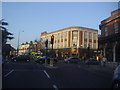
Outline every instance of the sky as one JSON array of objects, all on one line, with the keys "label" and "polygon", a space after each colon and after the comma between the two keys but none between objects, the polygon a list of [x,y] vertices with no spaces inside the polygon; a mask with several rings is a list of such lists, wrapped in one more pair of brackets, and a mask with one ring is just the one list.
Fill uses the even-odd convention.
[{"label": "sky", "polygon": [[[111,15],[111,12],[117,9],[118,9],[118,2],[2,2],[2,18],[4,18],[9,24],[7,27],[9,32],[13,33],[14,40],[8,41],[9,44],[16,48],[18,44],[18,34],[20,31],[20,44],[27,42],[33,41],[35,40],[39,40],[41,32],[47,31],[48,33],[54,31],[65,28],[73,26],[78,26],[90,28],[95,29],[97,29],[99,34],[102,32],[99,30],[99,26],[101,21],[107,18]],[[22,32],[23,31],[25,32]]]}]

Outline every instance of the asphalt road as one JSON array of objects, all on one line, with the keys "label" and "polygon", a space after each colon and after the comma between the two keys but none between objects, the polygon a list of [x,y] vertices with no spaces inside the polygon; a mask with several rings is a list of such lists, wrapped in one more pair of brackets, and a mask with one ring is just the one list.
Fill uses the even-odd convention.
[{"label": "asphalt road", "polygon": [[61,63],[56,65],[56,68],[50,68],[45,66],[41,64],[37,64],[33,62],[9,62],[5,63],[2,69],[2,86],[3,90],[5,88],[53,88],[57,90],[57,89],[62,88],[110,88],[112,77],[112,76],[108,74],[109,75],[97,73],[92,72],[80,67],[80,65],[76,64],[69,64]]}]

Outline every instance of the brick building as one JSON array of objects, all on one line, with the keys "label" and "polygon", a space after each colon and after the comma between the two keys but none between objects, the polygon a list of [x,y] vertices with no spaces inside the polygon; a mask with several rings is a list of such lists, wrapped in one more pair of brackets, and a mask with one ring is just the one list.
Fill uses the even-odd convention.
[{"label": "brick building", "polygon": [[115,61],[120,61],[120,9],[118,9],[116,10],[111,12],[111,16],[106,19],[100,22],[102,23],[99,25],[99,27],[101,31],[101,36],[99,40],[99,47],[102,51],[102,54],[107,57],[108,61],[112,61],[117,62]]}]

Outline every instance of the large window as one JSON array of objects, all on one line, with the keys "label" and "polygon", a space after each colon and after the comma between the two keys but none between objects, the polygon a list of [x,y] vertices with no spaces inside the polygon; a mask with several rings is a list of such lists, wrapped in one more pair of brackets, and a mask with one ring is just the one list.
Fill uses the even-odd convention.
[{"label": "large window", "polygon": [[73,34],[73,40],[72,43],[73,41],[72,45],[74,46],[78,46],[77,45],[78,33],[78,31],[76,30],[72,32]]},{"label": "large window", "polygon": [[78,36],[78,31],[73,31],[73,41],[74,39],[77,40]]},{"label": "large window", "polygon": [[108,27],[105,27],[105,36],[108,36]]},{"label": "large window", "polygon": [[93,49],[96,49],[96,43],[93,43]]},{"label": "large window", "polygon": [[116,22],[115,24],[114,22],[114,27],[115,33],[118,33],[118,22]]},{"label": "large window", "polygon": [[84,39],[87,39],[87,32],[84,32]]},{"label": "large window", "polygon": [[96,36],[97,37],[95,32],[93,35],[93,40],[96,40]]},{"label": "large window", "polygon": [[64,33],[61,33],[61,39],[63,39]]},{"label": "large window", "polygon": [[92,39],[92,34],[93,33],[89,32],[89,39]]}]

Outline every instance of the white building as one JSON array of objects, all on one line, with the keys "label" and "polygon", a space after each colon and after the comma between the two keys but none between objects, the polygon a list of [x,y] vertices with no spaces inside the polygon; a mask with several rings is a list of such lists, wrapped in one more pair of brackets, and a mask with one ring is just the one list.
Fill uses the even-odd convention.
[{"label": "white building", "polygon": [[98,30],[88,28],[76,26],[72,26],[74,27],[70,27],[62,29],[48,33],[44,32],[41,34],[41,37],[43,41],[43,45],[42,45],[45,50],[45,43],[44,43],[46,40],[47,38],[49,43],[48,46],[48,48],[51,48],[51,43],[50,45],[51,37],[53,34],[54,36],[54,44],[53,48],[56,49],[73,48],[71,47],[76,46],[78,48],[87,48],[90,44],[90,48],[93,49],[97,49],[98,47]]}]

